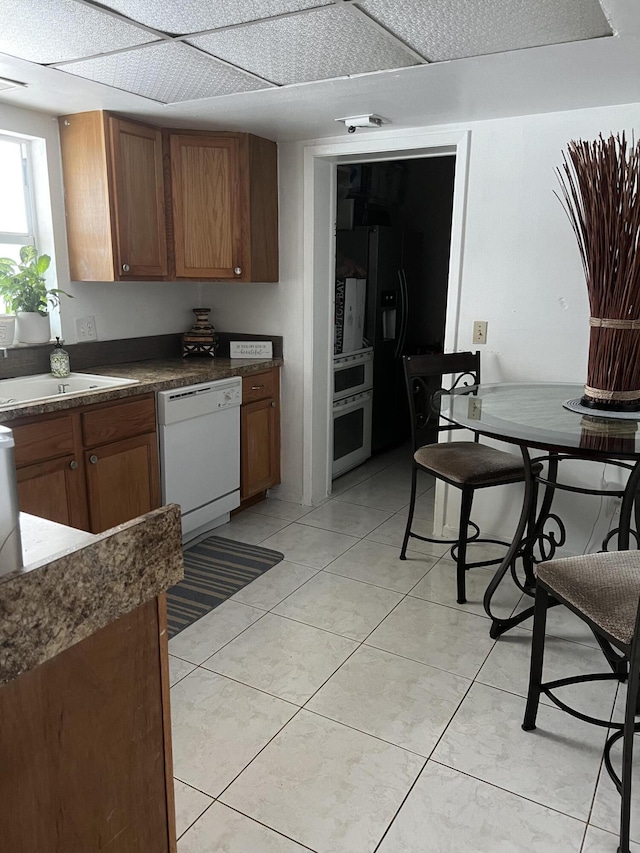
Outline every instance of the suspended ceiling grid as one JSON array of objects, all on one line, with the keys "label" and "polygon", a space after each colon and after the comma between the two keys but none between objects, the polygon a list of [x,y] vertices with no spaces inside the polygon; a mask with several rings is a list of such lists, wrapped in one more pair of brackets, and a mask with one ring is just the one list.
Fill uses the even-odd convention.
[{"label": "suspended ceiling grid", "polygon": [[359,75],[541,46],[610,36],[613,32],[597,0],[207,0],[113,0],[101,4],[87,0],[3,0],[0,52],[165,104],[178,103]]}]

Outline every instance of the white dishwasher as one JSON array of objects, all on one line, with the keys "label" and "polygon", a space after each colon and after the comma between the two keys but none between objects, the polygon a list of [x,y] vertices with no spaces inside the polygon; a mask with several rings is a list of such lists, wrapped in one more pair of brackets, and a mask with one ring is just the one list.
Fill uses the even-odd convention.
[{"label": "white dishwasher", "polygon": [[157,393],[162,499],[164,504],[175,503],[181,505],[183,541],[194,539],[228,520],[230,511],[240,505],[240,408],[242,397],[242,383],[240,377],[234,377]]}]

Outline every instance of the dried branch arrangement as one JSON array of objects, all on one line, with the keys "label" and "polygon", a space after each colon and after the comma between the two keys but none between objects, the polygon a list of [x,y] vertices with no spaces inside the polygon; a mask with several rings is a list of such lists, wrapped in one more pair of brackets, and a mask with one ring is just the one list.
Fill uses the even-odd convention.
[{"label": "dried branch arrangement", "polygon": [[601,135],[595,142],[572,141],[563,155],[563,166],[557,170],[561,186],[561,199],[577,239],[585,275],[591,312],[588,370],[583,403],[591,407],[618,410],[640,410],[640,142],[628,146],[623,134],[604,139]]}]

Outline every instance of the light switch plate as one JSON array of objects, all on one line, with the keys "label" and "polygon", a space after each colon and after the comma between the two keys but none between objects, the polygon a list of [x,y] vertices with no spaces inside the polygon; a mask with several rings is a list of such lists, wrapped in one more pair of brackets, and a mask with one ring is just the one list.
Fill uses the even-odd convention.
[{"label": "light switch plate", "polygon": [[230,341],[230,358],[273,358],[273,343],[270,341]]}]

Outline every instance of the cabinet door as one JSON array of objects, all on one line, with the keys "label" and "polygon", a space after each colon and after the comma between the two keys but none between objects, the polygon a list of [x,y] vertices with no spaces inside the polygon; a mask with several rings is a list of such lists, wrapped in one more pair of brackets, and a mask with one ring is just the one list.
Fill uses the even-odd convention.
[{"label": "cabinet door", "polygon": [[160,505],[159,490],[158,457],[156,434],[152,433],[116,442],[85,452],[85,460],[91,532],[98,533],[150,511]]},{"label": "cabinet door", "polygon": [[154,277],[165,277],[168,271],[161,130],[152,127],[123,120],[110,116],[108,120],[113,188],[113,211],[115,235],[115,264],[116,278]]},{"label": "cabinet door", "polygon": [[17,468],[18,503],[21,511],[75,528],[88,530],[88,518],[82,465],[72,454],[55,459]]},{"label": "cabinet door", "polygon": [[170,145],[176,276],[233,279],[243,276],[243,241],[239,173],[239,140],[234,137],[218,137],[171,134]]},{"label": "cabinet door", "polygon": [[277,402],[271,398],[241,406],[241,499],[246,499],[274,485],[279,482],[279,416]]}]

